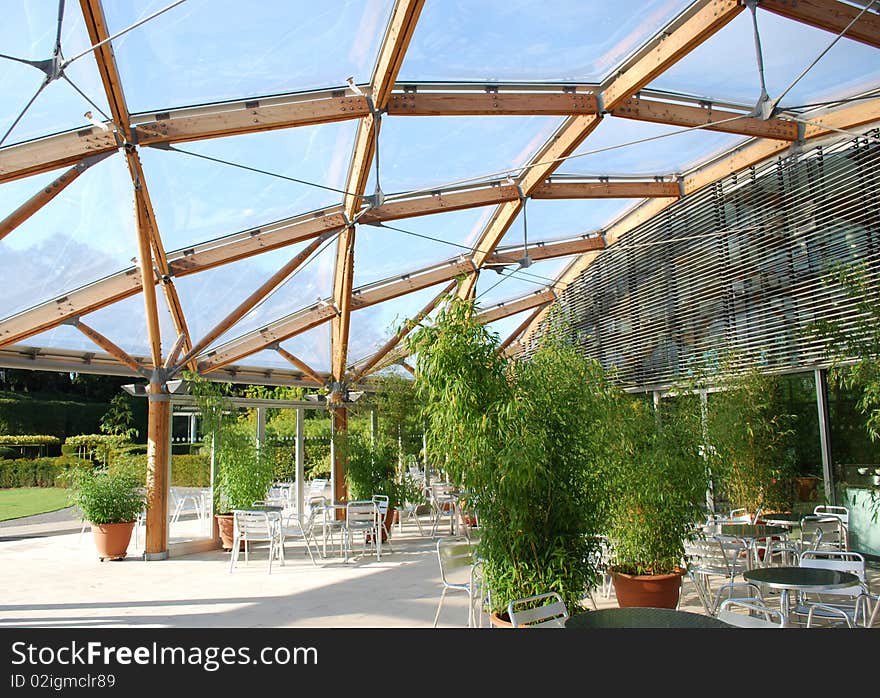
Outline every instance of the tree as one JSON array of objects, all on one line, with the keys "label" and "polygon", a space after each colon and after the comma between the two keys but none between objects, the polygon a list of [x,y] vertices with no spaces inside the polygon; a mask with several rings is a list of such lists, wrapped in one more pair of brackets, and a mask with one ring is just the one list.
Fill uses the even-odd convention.
[{"label": "tree", "polygon": [[138,431],[134,426],[134,415],[128,399],[124,394],[119,393],[111,400],[109,408],[102,417],[100,423],[100,429],[103,434],[122,436],[127,440],[132,440],[138,437]]}]

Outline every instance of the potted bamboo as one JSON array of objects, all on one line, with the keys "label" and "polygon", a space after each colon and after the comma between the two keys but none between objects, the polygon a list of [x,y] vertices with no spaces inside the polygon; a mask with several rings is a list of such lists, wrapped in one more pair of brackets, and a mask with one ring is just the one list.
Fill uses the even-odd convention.
[{"label": "potted bamboo", "polygon": [[106,470],[77,470],[73,471],[70,494],[71,502],[80,509],[85,520],[89,521],[100,560],[121,560],[125,558],[132,533],[138,517],[145,505],[145,497],[142,480],[128,472],[110,472]]},{"label": "potted bamboo", "polygon": [[374,440],[354,434],[345,433],[337,435],[336,442],[337,451],[345,462],[345,474],[348,491],[352,500],[369,500],[375,495],[379,494],[388,496],[389,500],[382,533],[382,542],[387,540],[387,532],[391,531],[396,512],[403,502],[404,490],[397,473],[398,453],[398,445],[387,438],[378,437]]},{"label": "potted bamboo", "polygon": [[530,360],[507,359],[499,349],[499,338],[476,319],[474,302],[460,299],[453,293],[442,305],[432,326],[420,327],[409,339],[410,350],[418,356],[416,385],[426,426],[427,461],[440,464],[477,514],[481,531],[475,552],[482,561],[483,577],[489,590],[490,618],[495,625],[509,624],[506,611],[509,602],[549,591],[558,591],[572,614],[581,610],[579,603],[599,580],[593,551],[600,509],[596,501],[601,482],[591,438],[598,411],[592,388],[601,369],[569,346],[549,340]]},{"label": "potted bamboo", "polygon": [[608,535],[612,548],[613,561],[610,570],[619,606],[677,607],[685,568],[683,541],[691,535],[701,515],[700,502],[704,500],[708,481],[705,463],[700,454],[700,417],[698,397],[685,396],[662,410],[659,423],[651,406],[643,401],[620,395],[615,409],[609,409],[607,414],[615,443],[607,449],[609,496],[605,501],[608,508]]}]

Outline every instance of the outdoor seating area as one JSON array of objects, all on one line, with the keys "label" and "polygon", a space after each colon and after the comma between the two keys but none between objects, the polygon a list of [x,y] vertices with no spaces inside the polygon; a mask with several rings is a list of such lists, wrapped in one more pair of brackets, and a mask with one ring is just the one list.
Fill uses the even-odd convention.
[{"label": "outdoor seating area", "polygon": [[370,628],[548,629],[797,629],[800,637],[880,627],[880,0],[642,0],[635,2],[424,0],[209,2],[205,0],[37,2],[12,0],[0,28],[0,279],[0,627]]}]

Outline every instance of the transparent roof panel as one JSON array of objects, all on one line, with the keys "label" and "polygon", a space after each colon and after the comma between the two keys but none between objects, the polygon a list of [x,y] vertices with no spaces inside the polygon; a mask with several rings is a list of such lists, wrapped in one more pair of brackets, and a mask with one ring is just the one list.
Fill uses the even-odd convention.
[{"label": "transparent roof panel", "polygon": [[[649,87],[658,89],[689,93],[718,100],[726,100],[749,105],[756,104],[761,92],[754,41],[753,21],[749,11],[744,11],[719,32],[658,77]],[[781,100],[780,107],[797,107],[819,101],[836,99],[859,93],[880,84],[880,63],[876,49],[843,36]],[[775,99],[793,83],[834,40],[837,34],[825,31],[764,11],[758,11],[757,24],[761,43],[766,87],[771,99]]]},{"label": "transparent roof panel", "polygon": [[[326,372],[330,370],[330,330],[328,324],[324,324],[281,343],[282,348],[303,361],[314,370],[320,372]],[[234,363],[241,365],[277,368],[295,371],[299,370],[274,350],[263,350]]]},{"label": "transparent roof panel", "polygon": [[[51,81],[37,96],[38,90],[48,76],[38,67],[6,58],[0,59],[0,83],[3,87],[4,98],[0,112],[0,139],[12,128],[3,145],[14,143],[88,124],[84,114],[90,110],[97,119],[110,114],[107,100],[92,54],[85,54],[64,68],[64,76]],[[58,2],[8,2],[3,5],[4,21],[0,27],[0,54],[28,61],[41,61],[53,58],[58,22]],[[66,3],[61,28],[61,51],[64,59],[73,59],[91,46],[78,4]],[[30,100],[35,97],[33,103],[24,111]],[[12,127],[19,115],[21,120]]]},{"label": "transparent roof panel", "polygon": [[371,356],[393,336],[405,321],[417,315],[444,287],[446,283],[441,283],[434,286],[411,293],[374,306],[361,309],[351,315],[351,335],[348,360],[350,365]]},{"label": "transparent roof panel", "polygon": [[470,0],[445,0],[441,2],[427,2],[422,11],[399,76],[401,80],[514,81],[600,81],[631,52],[648,39],[689,4],[689,0],[625,0],[613,3],[553,0],[537,3],[530,0],[486,0],[477,3]]},{"label": "transparent roof panel", "polygon": [[356,126],[355,122],[341,122],[270,132],[264,132],[175,145],[172,151],[150,148],[141,150],[151,198],[166,250],[177,249],[324,207],[341,204],[343,189]]},{"label": "transparent roof panel", "polygon": [[[636,204],[640,199],[610,199],[528,200],[526,209],[527,231],[529,244],[543,240],[553,240],[563,238],[572,238],[583,234],[596,232]],[[509,228],[499,246],[523,245],[524,232],[522,211]]]},{"label": "transparent roof panel", "polygon": [[463,254],[470,254],[478,236],[494,207],[472,209],[388,222],[382,226],[361,225],[357,229],[356,238],[354,283],[356,287],[409,272],[448,260]]},{"label": "transparent roof panel", "polygon": [[[529,158],[550,136],[562,120],[555,117],[492,116],[472,117],[411,117],[384,118],[379,137],[379,179],[382,190],[387,194],[415,190],[419,191],[467,180],[497,177],[527,162]],[[371,193],[375,186],[375,169],[372,169],[366,192]]]},{"label": "transparent roof panel", "polygon": [[[137,255],[137,236],[134,218],[132,186],[127,167],[121,157],[114,155],[88,169],[52,200],[0,241],[0,276],[4,281],[4,292],[0,297],[0,317],[5,317],[130,266]],[[58,171],[4,184],[0,189],[0,216],[5,217],[58,175]]]},{"label": "transparent roof panel", "polygon": [[561,258],[532,263],[528,268],[520,269],[510,265],[501,271],[484,270],[480,275],[477,286],[476,301],[480,308],[486,309],[498,303],[520,298],[554,286],[555,280],[571,259]]},{"label": "transparent roof panel", "polygon": [[741,136],[699,129],[687,129],[683,127],[643,122],[622,118],[606,117],[574,153],[557,169],[558,173],[592,176],[665,176],[681,172],[748,139]]},{"label": "transparent roof panel", "polygon": [[[342,85],[350,75],[360,83],[369,81],[392,4],[391,0],[327,0],[317,3],[305,0],[244,3],[233,0],[189,0],[115,40],[114,48],[131,112]],[[169,5],[167,0],[113,0],[104,3],[111,32],[117,32]]]},{"label": "transparent roof panel", "polygon": [[[301,243],[176,279],[176,283],[191,334],[198,341],[309,243]],[[216,346],[311,305],[319,298],[327,298],[331,295],[335,254],[335,244],[332,239],[326,242],[283,283],[272,292],[235,325],[218,338],[211,346]]]}]

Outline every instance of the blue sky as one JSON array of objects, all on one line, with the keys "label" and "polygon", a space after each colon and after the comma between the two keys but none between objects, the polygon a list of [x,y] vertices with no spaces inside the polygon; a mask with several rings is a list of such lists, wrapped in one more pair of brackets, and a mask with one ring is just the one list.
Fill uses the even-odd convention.
[{"label": "blue sky", "polygon": [[[130,111],[137,112],[292,91],[342,86],[350,75],[360,84],[369,80],[392,0],[265,1],[188,0],[112,42]],[[585,3],[579,0],[426,0],[398,80],[599,82],[635,49],[689,4],[686,0],[626,0]],[[52,202],[0,242],[1,318],[130,265],[137,252],[131,185],[123,159],[117,154],[94,166]],[[142,148],[141,155],[165,248],[171,250],[340,202],[340,194],[172,152]],[[525,163],[562,120],[554,117],[385,117],[380,138],[380,180],[384,192],[418,189],[489,174]],[[665,175],[682,171],[742,141],[741,137],[607,118],[559,172],[588,175]],[[335,188],[343,187],[357,123],[351,121],[181,144],[179,148]],[[362,226],[357,235],[355,284],[360,285],[450,258],[477,239],[492,207],[400,221],[401,232]],[[760,92],[750,13],[743,12],[718,34],[648,86],[752,105]],[[193,336],[199,336],[301,248],[294,246],[176,281]],[[68,75],[93,105],[63,81],[51,82],[8,136],[6,145],[85,125],[84,112],[109,109],[93,58],[88,54],[69,65]],[[797,105],[853,94],[880,85],[880,61],[876,50],[844,38],[788,93],[782,104]],[[832,35],[762,11],[758,13],[768,91],[773,96],[786,89],[831,41]],[[559,238],[599,229],[637,202],[631,200],[531,201],[528,208],[529,240]],[[48,58],[55,40],[56,0],[7,0],[0,32],[0,53],[31,59]],[[225,337],[231,338],[331,293],[334,247],[328,247]],[[437,292],[435,288],[354,314],[350,358],[364,357]],[[140,296],[87,317],[88,322],[132,353],[148,351]],[[18,62],[0,59],[0,84],[4,84],[0,129],[4,134],[42,82],[42,72]],[[559,274],[569,260],[544,261],[488,290],[501,277],[487,272],[477,288],[484,305],[530,292]],[[104,0],[110,31],[114,33],[166,7],[171,0]],[[324,325],[284,345],[320,370],[329,367],[329,329]],[[58,175],[58,170],[0,185],[0,216],[5,216]],[[78,4],[67,1],[62,34],[63,54],[69,58],[89,48]],[[89,340],[65,326],[28,340],[25,344],[92,350]],[[516,244],[522,240],[522,220],[515,222],[502,244]],[[523,319],[519,316],[496,323],[502,338]],[[270,352],[249,362],[287,366]],[[163,309],[164,345],[174,340],[170,320]],[[649,136],[658,137],[649,144],[614,147]]]}]

